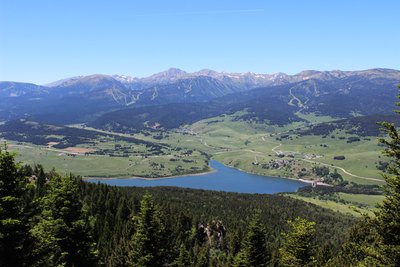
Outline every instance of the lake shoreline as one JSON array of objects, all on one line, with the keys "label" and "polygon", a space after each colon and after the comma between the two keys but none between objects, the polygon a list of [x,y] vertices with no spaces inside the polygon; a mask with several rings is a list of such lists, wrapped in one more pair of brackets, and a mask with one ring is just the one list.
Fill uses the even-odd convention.
[{"label": "lake shoreline", "polygon": [[334,186],[326,183],[310,180],[301,179],[297,179],[300,181],[308,184],[312,184],[311,185],[315,183],[315,185],[320,186],[326,186],[330,187]]},{"label": "lake shoreline", "polygon": [[123,179],[130,179],[141,180],[154,181],[166,179],[171,179],[184,177],[191,176],[200,176],[207,175],[218,171],[216,170],[211,168],[211,170],[206,172],[196,173],[192,173],[184,174],[173,176],[151,177],[142,177],[138,176],[128,177],[120,177],[122,176],[116,177],[102,177],[90,176],[82,177],[82,180],[104,180]]},{"label": "lake shoreline", "polygon": [[[262,177],[266,177],[279,178],[291,180],[309,184],[313,182],[314,181],[309,180],[299,179],[289,177],[277,176],[261,175],[263,174],[254,173],[238,168],[233,167],[229,165],[225,165],[224,163],[224,165],[233,169],[235,169],[248,174],[257,175]],[[222,162],[221,164],[223,164]]]},{"label": "lake shoreline", "polygon": [[[218,171],[214,169],[210,166],[209,166],[211,170],[206,172],[196,173],[191,173],[172,176],[150,177],[143,177],[139,176],[125,177],[118,176],[112,177],[106,177],[90,176],[82,177],[82,180],[103,180],[124,179],[132,179],[139,180],[154,181],[166,179],[171,179],[184,177],[191,176],[200,176],[207,175]],[[311,184],[315,182],[311,180],[299,179],[290,177],[274,176],[264,175],[247,171],[240,168],[238,168],[219,162],[222,164],[227,167],[232,169],[241,171],[241,172],[253,175],[257,175],[262,177],[266,177],[279,178],[291,180],[296,181],[307,184]],[[332,185],[324,184],[326,183],[317,182],[317,185],[326,186],[330,186]]]},{"label": "lake shoreline", "polygon": [[189,175],[185,175],[180,179],[173,179],[181,177],[153,178],[140,177],[130,178],[87,178],[86,181],[93,183],[102,183],[114,186],[137,186],[142,187],[165,186],[179,187],[206,190],[222,191],[229,192],[257,194],[272,194],[284,192],[296,192],[300,188],[306,186],[307,184],[296,179],[289,179],[278,177],[256,175],[239,170],[223,164],[215,160],[211,160],[209,166],[212,171]]}]

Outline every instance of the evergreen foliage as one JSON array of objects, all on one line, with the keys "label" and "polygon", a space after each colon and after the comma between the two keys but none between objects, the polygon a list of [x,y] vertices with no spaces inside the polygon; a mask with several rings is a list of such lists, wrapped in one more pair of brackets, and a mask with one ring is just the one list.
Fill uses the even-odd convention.
[{"label": "evergreen foliage", "polygon": [[184,244],[181,244],[179,251],[179,254],[175,261],[174,261],[172,265],[178,267],[186,267],[191,265],[192,263],[189,252],[186,248]]},{"label": "evergreen foliage", "polygon": [[[385,191],[385,198],[375,213],[377,217],[371,218],[366,216],[351,229],[347,239],[337,257],[328,262],[329,266],[336,266],[345,264],[349,266],[400,266],[400,136],[398,131],[394,124],[387,122],[381,124],[389,139],[381,138],[378,140],[386,147],[383,153],[392,159],[386,173],[382,174],[386,182]],[[399,114],[399,110],[394,111]],[[399,102],[395,105],[400,106]]]},{"label": "evergreen foliage", "polygon": [[19,170],[19,166],[14,163],[14,155],[7,151],[7,148],[4,144],[4,148],[0,148],[0,266],[19,266],[23,265],[26,254],[25,248],[24,246],[28,239],[27,232],[27,220],[24,213],[25,202],[24,201],[24,195],[26,188],[26,181],[25,179]]},{"label": "evergreen foliage", "polygon": [[[158,220],[165,230],[161,236],[164,238],[160,247],[164,249],[162,259],[162,265],[171,265],[182,261],[186,253],[182,250],[182,243],[189,253],[190,266],[233,266],[235,256],[241,248],[245,250],[245,240],[251,228],[247,218],[254,218],[254,210],[261,209],[260,220],[255,225],[267,230],[265,237],[267,253],[271,258],[270,263],[279,262],[277,250],[280,235],[288,219],[293,219],[301,215],[305,216],[308,220],[317,221],[316,230],[318,234],[315,241],[320,246],[329,239],[333,244],[328,248],[330,255],[335,255],[345,235],[345,230],[355,222],[354,218],[345,216],[313,205],[282,196],[242,194],[178,188],[137,188],[133,187],[125,188],[112,187],[101,184],[82,183],[82,196],[88,204],[90,215],[96,218],[95,236],[98,243],[99,254],[107,266],[132,266],[132,255],[133,237],[138,230],[138,220],[141,215],[142,203],[140,201],[147,192],[151,193]],[[219,242],[218,231],[213,230],[220,218],[224,218],[223,225],[226,229],[226,236]],[[124,216],[119,217],[118,206],[123,203],[127,203],[126,207],[127,211]],[[113,226],[106,231],[106,221],[113,222]],[[211,229],[209,237],[205,230],[207,226]],[[134,214],[134,220],[130,219],[130,214]]]},{"label": "evergreen foliage", "polygon": [[283,244],[279,250],[280,254],[280,261],[283,266],[306,266],[314,262],[313,256],[314,250],[313,245],[313,241],[315,237],[315,222],[311,222],[304,219],[298,217],[293,221],[288,221],[290,231],[282,233],[283,238],[284,240]]},{"label": "evergreen foliage", "polygon": [[[386,122],[381,123],[389,137],[389,140],[382,138],[379,141],[386,146],[386,148],[383,153],[387,156],[391,158],[391,162],[387,170],[387,173],[382,174],[386,182],[385,193],[386,196],[376,213],[376,217],[378,226],[378,232],[382,239],[385,254],[389,253],[390,257],[394,259],[392,263],[400,267],[400,135],[394,124]],[[396,114],[400,114],[400,110],[396,110]],[[395,104],[400,107],[400,101]],[[397,97],[400,98],[400,93]]]},{"label": "evergreen foliage", "polygon": [[150,194],[146,194],[142,200],[139,215],[134,217],[135,223],[135,233],[132,238],[131,245],[131,252],[129,256],[130,260],[129,261],[132,266],[148,267],[162,266],[164,249],[162,241],[163,239],[163,226],[155,204],[153,198]]},{"label": "evergreen foliage", "polygon": [[267,252],[267,246],[266,237],[267,233],[264,225],[261,220],[261,211],[257,210],[251,219],[248,226],[247,233],[242,245],[242,249],[235,258],[235,266],[266,266],[269,256]]},{"label": "evergreen foliage", "polygon": [[63,177],[58,175],[51,178],[47,194],[40,199],[40,213],[34,226],[31,231],[36,243],[34,251],[37,261],[35,265],[40,266],[92,266],[96,265],[97,259],[96,253],[91,235],[89,226],[85,220],[85,213],[82,208],[82,204],[80,200],[79,187],[78,180],[72,176],[67,176]]},{"label": "evergreen foliage", "polygon": [[391,266],[386,258],[382,255],[382,251],[380,247],[381,239],[377,231],[376,224],[376,220],[366,216],[351,228],[348,234],[348,238],[342,247],[338,256],[330,261],[327,262],[327,266]]},{"label": "evergreen foliage", "polygon": [[208,246],[204,246],[199,252],[196,258],[198,259],[195,262],[195,266],[198,267],[209,267],[209,255],[210,251]]}]

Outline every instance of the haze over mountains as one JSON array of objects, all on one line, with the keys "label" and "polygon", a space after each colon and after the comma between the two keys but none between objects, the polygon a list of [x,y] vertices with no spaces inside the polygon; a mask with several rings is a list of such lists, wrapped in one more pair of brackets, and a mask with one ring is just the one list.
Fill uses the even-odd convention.
[{"label": "haze over mountains", "polygon": [[[245,110],[253,115],[246,119],[266,120],[284,123],[279,117],[283,115],[291,121],[299,119],[294,113],[298,111],[342,118],[350,117],[354,115],[386,114],[392,111],[397,91],[396,86],[400,81],[400,71],[389,69],[373,69],[361,71],[303,71],[294,75],[288,75],[283,73],[271,74],[239,73],[229,73],[207,70],[191,73],[173,68],[145,78],[137,78],[120,75],[98,75],[82,76],[65,79],[44,85],[14,82],[0,82],[0,117],[2,121],[32,116],[54,123],[92,122],[103,114],[122,109],[127,110],[119,112],[135,114],[152,110],[149,106],[155,106],[185,103],[199,103],[195,105],[175,105],[173,111],[179,113],[184,111],[190,113],[191,108],[197,108],[195,119],[231,112]],[[150,112],[159,112],[168,117],[168,109],[159,107]]]}]

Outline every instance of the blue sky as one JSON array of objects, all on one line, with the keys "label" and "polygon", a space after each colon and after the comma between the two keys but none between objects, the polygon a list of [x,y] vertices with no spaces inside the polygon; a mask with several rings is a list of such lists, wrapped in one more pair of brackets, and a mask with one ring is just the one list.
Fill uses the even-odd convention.
[{"label": "blue sky", "polygon": [[95,1],[55,0],[0,0],[0,80],[9,80],[39,83],[45,83],[72,76],[98,73],[109,74],[123,74],[142,77],[174,66],[191,72],[206,68],[219,71],[272,73],[281,72],[293,74],[305,69],[328,70],[336,69],[355,70],[377,67],[400,69],[400,21],[399,17],[400,1],[396,0],[375,1],[363,0],[325,0],[227,1],[207,0],[197,1],[183,0],[157,1],[153,0],[139,1],[99,0]]}]

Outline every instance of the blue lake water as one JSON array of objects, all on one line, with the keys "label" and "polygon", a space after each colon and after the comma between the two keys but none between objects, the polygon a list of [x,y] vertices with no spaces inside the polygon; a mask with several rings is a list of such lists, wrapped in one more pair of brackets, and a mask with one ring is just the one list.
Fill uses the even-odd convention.
[{"label": "blue lake water", "polygon": [[245,193],[253,193],[272,194],[282,192],[294,192],[299,188],[305,186],[306,184],[299,181],[275,177],[263,176],[251,174],[226,166],[212,159],[209,166],[216,171],[211,173],[202,175],[190,175],[171,178],[166,178],[151,180],[136,178],[93,179],[89,179],[86,181],[98,183],[98,182],[116,186],[137,186],[141,187],[162,186],[171,186],[198,189],[212,190]]}]

